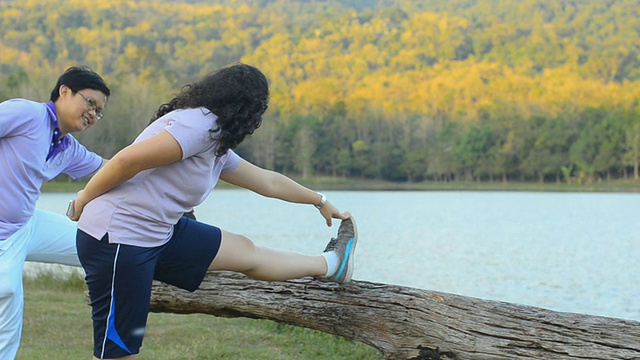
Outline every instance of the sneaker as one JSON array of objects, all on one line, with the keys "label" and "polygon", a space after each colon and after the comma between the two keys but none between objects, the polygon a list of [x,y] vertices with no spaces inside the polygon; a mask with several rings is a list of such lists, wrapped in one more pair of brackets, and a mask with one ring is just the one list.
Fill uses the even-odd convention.
[{"label": "sneaker", "polygon": [[353,255],[357,241],[357,231],[354,219],[352,217],[342,221],[338,231],[337,238],[332,238],[331,240],[323,252],[335,251],[338,255],[339,259],[339,264],[338,269],[334,275],[322,278],[324,279],[322,280],[340,283],[347,283],[351,280],[353,272]]}]

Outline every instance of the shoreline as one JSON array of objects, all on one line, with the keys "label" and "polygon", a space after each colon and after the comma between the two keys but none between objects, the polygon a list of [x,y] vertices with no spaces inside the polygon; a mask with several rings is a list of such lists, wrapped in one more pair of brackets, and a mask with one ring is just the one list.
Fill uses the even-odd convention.
[{"label": "shoreline", "polygon": [[[504,183],[500,181],[488,182],[479,182],[461,181],[447,182],[425,181],[416,183],[379,181],[379,180],[347,178],[318,177],[314,178],[299,178],[291,176],[297,182],[312,189],[344,191],[498,191],[543,192],[602,192],[635,193],[640,192],[640,180],[629,179],[619,180],[600,181],[587,184],[567,183],[510,182]],[[42,185],[42,192],[76,192],[82,189],[87,181],[50,181]],[[220,189],[232,189],[237,187],[220,181],[215,188]]]}]

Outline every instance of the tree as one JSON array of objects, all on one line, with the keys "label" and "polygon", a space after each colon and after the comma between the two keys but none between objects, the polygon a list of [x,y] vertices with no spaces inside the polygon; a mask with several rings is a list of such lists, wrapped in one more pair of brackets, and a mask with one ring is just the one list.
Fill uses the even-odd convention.
[{"label": "tree", "polygon": [[627,134],[625,138],[625,151],[622,158],[623,164],[624,166],[628,166],[632,168],[633,177],[636,181],[640,180],[640,119],[637,115],[633,117],[631,129]]},{"label": "tree", "polygon": [[363,342],[377,349],[388,359],[529,359],[533,358],[544,359],[630,359],[640,357],[640,322],[593,316],[556,312],[539,308],[386,284],[358,281],[343,285],[319,282],[309,278],[283,282],[265,282],[248,279],[244,275],[228,272],[208,273],[198,290],[192,293],[158,282],[154,283],[150,311],[185,314],[194,313],[205,313],[217,316],[259,318],[310,328]]},{"label": "tree", "polygon": [[465,131],[462,136],[458,138],[456,145],[453,151],[453,156],[460,171],[468,176],[472,180],[476,179],[477,174],[481,168],[490,169],[493,159],[491,157],[492,153],[492,149],[495,143],[495,136],[489,125],[481,125],[479,126],[469,126]]}]

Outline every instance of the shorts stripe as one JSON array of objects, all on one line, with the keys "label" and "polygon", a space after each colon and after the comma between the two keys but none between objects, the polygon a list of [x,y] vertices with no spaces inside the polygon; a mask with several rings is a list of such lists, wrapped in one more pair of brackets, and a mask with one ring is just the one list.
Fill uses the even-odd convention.
[{"label": "shorts stripe", "polygon": [[113,268],[111,287],[111,299],[110,310],[107,319],[107,323],[106,330],[103,342],[101,358],[104,358],[107,339],[111,340],[119,346],[130,354],[132,353],[123,341],[119,335],[115,326],[115,306],[116,302],[115,287],[115,283],[117,268],[117,261],[121,246],[117,244],[117,248],[114,259]]}]

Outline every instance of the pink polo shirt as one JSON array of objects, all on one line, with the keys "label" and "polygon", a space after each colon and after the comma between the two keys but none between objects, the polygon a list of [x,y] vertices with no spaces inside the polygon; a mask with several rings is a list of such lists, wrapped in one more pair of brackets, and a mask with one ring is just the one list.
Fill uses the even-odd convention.
[{"label": "pink polo shirt", "polygon": [[172,235],[173,228],[183,213],[202,203],[217,184],[221,174],[234,170],[239,165],[241,158],[230,149],[224,156],[216,156],[217,141],[211,139],[217,135],[209,131],[216,128],[217,117],[204,108],[174,110],[158,119],[146,128],[136,139],[134,143],[142,141],[165,130],[173,136],[182,148],[183,156],[182,160],[172,164],[142,171],[129,180],[90,202],[85,207],[78,224],[78,228],[99,240],[108,232],[110,242],[145,247],[159,246],[167,242]]}]

